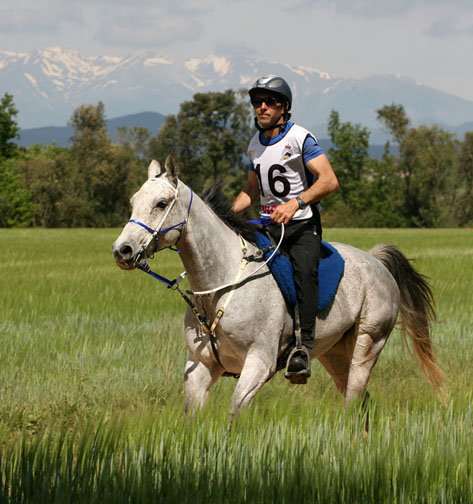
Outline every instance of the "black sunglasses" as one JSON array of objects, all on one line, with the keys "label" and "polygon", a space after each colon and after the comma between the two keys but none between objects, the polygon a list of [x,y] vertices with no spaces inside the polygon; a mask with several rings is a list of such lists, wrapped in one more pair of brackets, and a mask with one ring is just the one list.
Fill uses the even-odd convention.
[{"label": "black sunglasses", "polygon": [[251,103],[254,108],[260,107],[261,106],[263,102],[269,107],[274,107],[281,103],[277,98],[270,96],[268,97],[256,97],[251,99]]}]

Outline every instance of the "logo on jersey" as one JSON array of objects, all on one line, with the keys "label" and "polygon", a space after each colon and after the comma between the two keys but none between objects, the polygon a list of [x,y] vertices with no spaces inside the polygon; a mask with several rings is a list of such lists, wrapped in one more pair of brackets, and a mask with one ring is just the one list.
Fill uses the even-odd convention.
[{"label": "logo on jersey", "polygon": [[293,154],[291,145],[285,145],[285,147],[284,147],[281,159],[285,161],[291,158]]}]

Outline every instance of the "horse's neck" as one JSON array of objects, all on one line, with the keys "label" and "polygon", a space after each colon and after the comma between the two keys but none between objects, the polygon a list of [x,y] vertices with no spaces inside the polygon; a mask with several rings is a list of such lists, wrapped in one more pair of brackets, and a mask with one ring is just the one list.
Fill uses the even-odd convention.
[{"label": "horse's neck", "polygon": [[242,259],[242,249],[238,235],[222,222],[198,196],[194,196],[189,218],[178,245],[181,251],[180,256],[186,270],[189,281],[193,290],[207,290],[232,281],[237,273]]}]

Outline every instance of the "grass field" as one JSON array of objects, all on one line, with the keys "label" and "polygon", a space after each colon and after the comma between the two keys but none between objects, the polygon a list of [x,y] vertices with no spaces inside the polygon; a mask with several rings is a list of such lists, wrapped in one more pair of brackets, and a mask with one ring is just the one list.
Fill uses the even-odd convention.
[{"label": "grass field", "polygon": [[[343,412],[342,401],[328,375],[316,361],[312,366],[313,376],[306,387],[290,386],[280,373],[265,386],[228,435],[228,404],[235,382],[227,377],[214,386],[207,409],[190,425],[184,414],[183,371],[186,355],[182,331],[185,306],[180,297],[140,272],[123,272],[115,266],[109,249],[119,230],[0,230],[0,502],[335,502],[473,502],[472,383],[473,230],[326,230],[324,238],[368,249],[380,242],[398,245],[432,281],[440,322],[432,331],[441,365],[452,381],[442,402],[434,395],[402,345],[395,330],[382,353],[371,380],[370,432],[365,439],[362,420],[357,411]],[[182,271],[177,254],[163,252],[154,261],[154,269],[171,278]]]}]

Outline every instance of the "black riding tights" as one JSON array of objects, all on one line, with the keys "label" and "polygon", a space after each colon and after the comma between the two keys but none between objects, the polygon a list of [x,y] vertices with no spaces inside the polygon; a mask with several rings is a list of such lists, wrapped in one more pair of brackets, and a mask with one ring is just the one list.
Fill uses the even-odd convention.
[{"label": "black riding tights", "polygon": [[[290,258],[294,272],[294,278],[299,310],[303,344],[310,348],[314,347],[314,342],[312,334],[315,324],[315,319],[318,302],[318,266],[321,243],[321,238],[317,231],[316,221],[312,220],[292,221],[286,225],[281,250]],[[274,240],[279,241],[281,234],[281,227],[271,224],[269,231]]]}]

